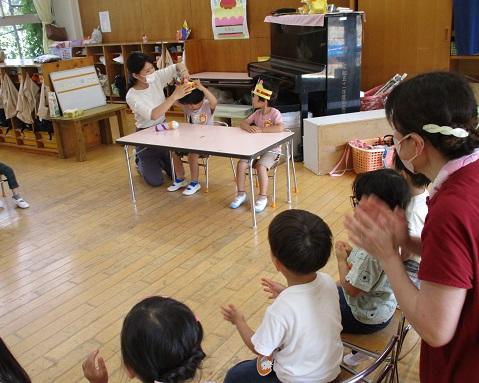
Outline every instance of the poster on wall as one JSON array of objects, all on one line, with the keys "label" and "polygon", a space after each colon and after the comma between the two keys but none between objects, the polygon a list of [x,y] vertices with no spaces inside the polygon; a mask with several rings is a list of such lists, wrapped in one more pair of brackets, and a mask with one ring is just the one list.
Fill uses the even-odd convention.
[{"label": "poster on wall", "polygon": [[215,40],[226,39],[248,39],[249,35],[247,23],[247,0],[211,0],[212,20],[212,25],[214,37]]}]

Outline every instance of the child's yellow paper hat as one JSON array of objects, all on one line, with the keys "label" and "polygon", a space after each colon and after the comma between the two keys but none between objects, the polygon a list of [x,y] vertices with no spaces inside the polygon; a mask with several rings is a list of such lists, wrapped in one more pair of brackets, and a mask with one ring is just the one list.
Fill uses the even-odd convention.
[{"label": "child's yellow paper hat", "polygon": [[271,99],[272,91],[265,88],[264,88],[263,84],[263,80],[259,80],[256,85],[252,93],[264,99],[269,100]]}]

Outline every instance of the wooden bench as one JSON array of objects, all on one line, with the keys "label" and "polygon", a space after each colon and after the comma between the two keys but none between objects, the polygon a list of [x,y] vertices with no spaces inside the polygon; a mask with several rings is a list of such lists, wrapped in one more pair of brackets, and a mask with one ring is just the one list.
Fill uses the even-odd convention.
[{"label": "wooden bench", "polygon": [[67,158],[71,153],[70,147],[73,146],[73,150],[78,161],[87,161],[86,152],[87,148],[85,136],[85,126],[95,122],[99,122],[101,139],[102,144],[113,144],[111,128],[109,118],[113,116],[117,116],[120,137],[124,135],[123,124],[123,115],[126,108],[126,104],[107,104],[107,105],[87,110],[80,117],[71,118],[59,117],[51,118],[58,149],[58,154],[59,158]]}]

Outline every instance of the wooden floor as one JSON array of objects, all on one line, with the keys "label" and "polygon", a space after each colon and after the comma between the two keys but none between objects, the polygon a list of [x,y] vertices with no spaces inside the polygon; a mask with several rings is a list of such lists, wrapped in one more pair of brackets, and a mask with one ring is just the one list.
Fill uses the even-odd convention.
[{"label": "wooden floor", "polygon": [[[122,320],[132,305],[145,297],[158,294],[171,296],[188,304],[201,320],[205,330],[204,348],[208,356],[200,379],[221,382],[226,370],[240,360],[251,357],[234,328],[221,317],[218,306],[232,302],[242,309],[254,328],[258,325],[269,302],[258,283],[262,276],[280,279],[271,265],[266,233],[268,224],[275,215],[289,207],[285,202],[284,171],[279,171],[279,188],[277,209],[269,208],[258,216],[258,230],[251,230],[251,216],[247,206],[232,210],[227,207],[235,193],[228,160],[213,157],[210,163],[210,191],[189,197],[166,192],[165,187],[153,188],[146,186],[135,173],[138,196],[137,210],[131,204],[122,148],[104,146],[88,153],[88,161],[83,163],[0,148],[0,160],[14,167],[24,196],[32,206],[26,210],[16,209],[8,196],[5,209],[0,209],[0,333],[35,382],[82,382],[81,362],[87,353],[98,348],[106,359],[112,382],[127,382],[121,368],[119,337]],[[330,226],[336,238],[344,238],[343,216],[351,211],[349,199],[352,176],[334,177],[317,177],[298,164],[299,194],[294,194],[291,207],[309,210],[321,216]],[[418,382],[418,346],[401,363],[401,382]],[[336,262],[333,255],[324,271],[337,278]]]}]

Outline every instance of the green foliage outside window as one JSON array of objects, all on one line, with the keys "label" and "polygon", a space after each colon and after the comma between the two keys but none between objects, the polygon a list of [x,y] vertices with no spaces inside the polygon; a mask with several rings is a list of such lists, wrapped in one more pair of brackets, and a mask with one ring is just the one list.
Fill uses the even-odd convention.
[{"label": "green foliage outside window", "polygon": [[[32,58],[37,56],[43,54],[42,37],[42,23],[36,23],[34,24],[29,24],[0,27],[0,48],[5,51],[7,58],[11,59],[20,58]],[[8,8],[9,14],[37,14],[32,0],[3,0],[3,8]]]}]

